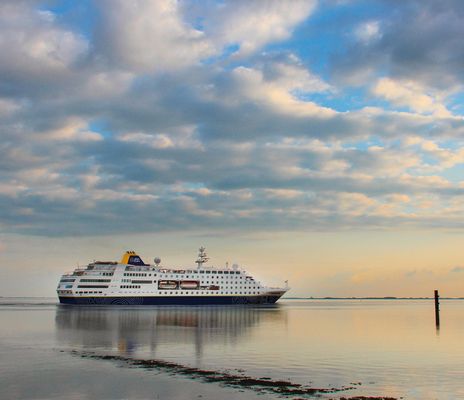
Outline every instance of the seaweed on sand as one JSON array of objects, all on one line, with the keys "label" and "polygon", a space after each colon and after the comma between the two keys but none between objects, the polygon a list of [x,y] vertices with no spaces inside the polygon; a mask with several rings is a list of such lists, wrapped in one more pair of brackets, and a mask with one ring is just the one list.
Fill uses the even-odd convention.
[{"label": "seaweed on sand", "polygon": [[[81,352],[74,350],[70,353],[84,358],[113,361],[122,363],[128,366],[133,366],[146,369],[154,369],[177,375],[181,375],[193,379],[198,379],[204,382],[217,383],[227,386],[240,388],[244,388],[258,392],[271,393],[287,397],[294,396],[305,396],[300,398],[317,397],[324,394],[334,393],[354,389],[354,387],[330,388],[314,388],[284,380],[274,380],[268,377],[256,378],[243,375],[239,375],[228,372],[208,370],[188,366],[168,361],[156,359],[135,359],[118,355],[99,354],[90,352]],[[396,400],[392,398],[380,397],[354,397],[339,399],[350,400]]]}]

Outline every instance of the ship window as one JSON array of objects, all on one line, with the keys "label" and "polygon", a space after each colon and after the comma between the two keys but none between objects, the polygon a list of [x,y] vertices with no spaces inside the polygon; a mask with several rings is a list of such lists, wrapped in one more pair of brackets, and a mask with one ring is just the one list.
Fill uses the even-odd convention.
[{"label": "ship window", "polygon": [[219,271],[216,273],[220,274],[223,274],[223,271]]},{"label": "ship window", "polygon": [[210,271],[206,271],[205,270],[206,274],[210,274],[212,272]]},{"label": "ship window", "polygon": [[206,271],[201,271],[203,270],[199,271],[200,274],[202,274]]}]

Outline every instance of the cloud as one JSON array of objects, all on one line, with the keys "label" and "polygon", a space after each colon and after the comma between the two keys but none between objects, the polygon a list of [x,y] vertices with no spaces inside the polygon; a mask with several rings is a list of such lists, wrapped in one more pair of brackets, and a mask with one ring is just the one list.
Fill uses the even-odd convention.
[{"label": "cloud", "polygon": [[283,2],[276,0],[252,2],[242,0],[238,1],[227,1],[214,5],[208,19],[204,20],[204,29],[216,44],[219,47],[237,45],[235,53],[240,56],[245,56],[254,52],[268,43],[281,41],[290,37],[295,26],[305,20],[315,8],[317,3],[315,0],[297,0],[289,2]]},{"label": "cloud", "polygon": [[128,1],[119,0],[98,2],[102,18],[97,30],[96,44],[97,56],[103,55],[113,67],[115,66],[132,71],[145,72],[161,71],[186,67],[197,63],[202,59],[213,54],[215,50],[202,32],[184,21],[180,11],[179,2],[173,0],[149,1],[132,0]]},{"label": "cloud", "polygon": [[21,1],[17,2],[5,1],[0,6],[0,23],[1,27],[0,48],[2,55],[0,62],[0,80],[2,91],[6,94],[12,93],[18,85],[22,87],[26,85],[35,89],[48,84],[52,85],[61,84],[72,75],[71,69],[82,59],[86,56],[89,49],[89,44],[85,37],[56,23],[53,14],[35,9],[30,5],[34,3]]},{"label": "cloud", "polygon": [[[463,162],[464,121],[457,110],[447,106],[457,90],[434,88],[425,80],[387,74],[372,61],[372,69],[380,68],[374,80],[364,81],[361,91],[353,92],[322,69],[311,63],[305,51],[313,44],[306,41],[303,27],[319,11],[314,2],[254,2],[222,3],[117,1],[93,3],[99,12],[79,22],[41,2],[7,2],[0,5],[0,37],[11,37],[17,48],[4,48],[6,56],[0,59],[0,170],[0,223],[7,232],[55,236],[121,232],[204,229],[218,230],[290,230],[397,229],[401,227],[462,229],[464,185],[456,172]],[[392,34],[388,21],[371,17],[357,32],[357,45],[372,51]],[[360,105],[351,100],[363,95]],[[349,2],[338,6],[351,7]]]},{"label": "cloud", "polygon": [[[97,30],[95,57],[104,56],[109,64],[128,70],[139,72],[157,72],[184,68],[195,65],[212,57],[217,57],[236,46],[235,55],[244,56],[252,54],[268,43],[290,38],[294,27],[308,17],[317,3],[313,0],[298,0],[287,3],[277,1],[255,2],[241,1],[207,2],[202,6],[196,6],[188,2],[179,2],[174,0],[150,1],[133,0],[127,1],[118,0],[98,2],[102,18]],[[195,13],[200,14],[195,19]]]},{"label": "cloud", "polygon": [[362,41],[366,43],[374,40],[378,40],[381,36],[380,25],[379,21],[368,21],[361,24],[356,28],[355,33],[358,38]]},{"label": "cloud", "polygon": [[[432,0],[413,1],[393,5],[387,1],[377,1],[380,11],[375,21],[371,18],[363,21],[356,17],[352,23],[358,25],[352,42],[346,52],[337,56],[333,63],[334,69],[340,79],[360,83],[367,77],[373,78],[379,69],[386,71],[393,79],[419,82],[425,86],[442,90],[449,89],[462,82],[462,71],[460,67],[464,59],[464,52],[459,39],[464,33],[462,18],[464,11],[464,4],[458,0],[448,0],[438,3]],[[360,46],[360,36],[365,39],[375,37],[377,40],[364,40]],[[346,57],[347,52],[351,57]],[[382,37],[378,37],[380,31]]]},{"label": "cloud", "polygon": [[327,108],[318,106],[312,102],[302,101],[292,94],[293,90],[310,91],[325,91],[328,86],[316,78],[312,78],[306,70],[292,66],[280,64],[275,69],[279,70],[279,75],[274,79],[266,79],[262,71],[244,67],[238,67],[233,72],[233,77],[241,93],[251,101],[271,108],[273,112],[288,114],[296,116],[333,116],[337,113]]},{"label": "cloud", "polygon": [[398,106],[405,106],[416,112],[429,114],[430,113],[437,117],[450,117],[451,113],[447,109],[445,105],[441,104],[435,96],[423,93],[425,89],[416,83],[410,81],[408,82],[398,82],[388,78],[380,78],[372,90],[375,95],[383,97],[392,103]]},{"label": "cloud", "polygon": [[0,117],[8,116],[19,110],[22,106],[13,100],[0,98]]}]

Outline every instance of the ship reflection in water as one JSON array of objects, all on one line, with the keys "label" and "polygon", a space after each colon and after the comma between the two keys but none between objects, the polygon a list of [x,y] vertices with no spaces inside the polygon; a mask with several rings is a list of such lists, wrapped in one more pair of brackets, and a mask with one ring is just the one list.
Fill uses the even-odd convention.
[{"label": "ship reflection in water", "polygon": [[206,347],[235,345],[267,323],[278,325],[286,323],[286,313],[278,304],[264,307],[188,307],[144,308],[94,308],[61,306],[57,308],[55,321],[57,341],[73,349],[80,349],[88,351],[108,351],[127,356],[170,358],[184,359],[189,357],[201,358]]}]

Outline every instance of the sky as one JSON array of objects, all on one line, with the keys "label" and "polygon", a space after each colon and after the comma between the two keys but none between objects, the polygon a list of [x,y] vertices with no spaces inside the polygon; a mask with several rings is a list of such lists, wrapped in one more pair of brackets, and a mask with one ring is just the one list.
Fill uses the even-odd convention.
[{"label": "sky", "polygon": [[430,296],[436,288],[445,296],[464,296],[464,89],[464,2],[457,0],[310,0],[276,1],[70,0],[54,1],[2,0],[0,7],[0,289],[0,296],[54,296],[59,274],[96,259],[117,260],[126,249],[136,250],[147,262],[159,255],[165,265],[193,265],[200,244],[207,247],[213,266],[236,262],[264,281],[280,286],[288,278],[292,296]]}]

